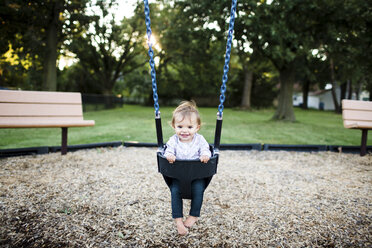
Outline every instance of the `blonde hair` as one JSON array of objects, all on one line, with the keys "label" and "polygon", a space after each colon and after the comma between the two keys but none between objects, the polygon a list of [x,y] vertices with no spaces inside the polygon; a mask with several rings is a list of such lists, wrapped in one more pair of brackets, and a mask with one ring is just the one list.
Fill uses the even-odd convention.
[{"label": "blonde hair", "polygon": [[197,120],[197,124],[200,126],[201,125],[201,121],[200,117],[195,101],[191,100],[193,101],[182,101],[178,107],[173,111],[173,114],[171,124],[174,129],[175,125],[175,120],[176,116],[181,116],[183,121],[186,117],[192,118],[190,117],[194,114],[195,115]]}]

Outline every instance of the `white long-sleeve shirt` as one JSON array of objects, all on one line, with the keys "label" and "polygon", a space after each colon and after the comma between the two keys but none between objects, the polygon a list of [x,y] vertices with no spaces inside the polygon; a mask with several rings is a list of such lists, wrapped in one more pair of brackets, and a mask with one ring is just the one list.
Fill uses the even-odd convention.
[{"label": "white long-sleeve shirt", "polygon": [[197,133],[194,136],[192,141],[188,143],[185,143],[181,142],[176,134],[171,137],[168,141],[166,145],[166,150],[164,154],[164,156],[171,154],[175,155],[177,160],[178,159],[190,160],[193,159],[199,159],[201,155],[206,155],[210,157],[211,157],[211,154],[208,143],[203,136]]}]

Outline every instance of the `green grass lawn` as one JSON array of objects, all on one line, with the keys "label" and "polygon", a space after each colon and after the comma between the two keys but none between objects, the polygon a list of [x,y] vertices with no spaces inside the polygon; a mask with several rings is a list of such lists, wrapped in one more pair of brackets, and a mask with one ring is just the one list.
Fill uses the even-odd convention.
[{"label": "green grass lawn", "polygon": [[[295,113],[297,121],[296,123],[270,121],[275,109],[247,111],[232,109],[225,109],[221,140],[221,144],[248,143],[287,144],[313,144],[336,145],[360,145],[361,130],[344,129],[342,122],[342,116],[331,112],[311,110],[304,111],[296,108]],[[118,141],[156,142],[154,115],[154,108],[132,105],[125,105],[125,107],[111,110],[93,111],[84,113],[84,119],[97,121],[95,127],[69,128],[68,145]],[[39,146],[59,146],[61,142],[61,130],[57,128],[29,128],[25,129],[0,129],[0,149]],[[204,135],[208,142],[213,143],[217,110],[216,108],[200,108],[202,123],[200,133]],[[174,107],[163,107],[161,111],[163,126],[164,142],[174,133],[169,124]],[[372,135],[370,133],[367,144],[372,146]]]}]

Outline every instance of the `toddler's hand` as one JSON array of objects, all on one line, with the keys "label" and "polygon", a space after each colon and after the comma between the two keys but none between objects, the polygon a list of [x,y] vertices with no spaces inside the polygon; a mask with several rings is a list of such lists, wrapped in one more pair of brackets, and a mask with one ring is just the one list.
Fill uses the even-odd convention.
[{"label": "toddler's hand", "polygon": [[200,158],[201,162],[206,163],[209,161],[210,157],[206,155],[204,155],[200,156]]},{"label": "toddler's hand", "polygon": [[174,154],[170,154],[166,156],[166,160],[167,159],[169,163],[174,163],[176,159],[176,156],[172,155]]}]

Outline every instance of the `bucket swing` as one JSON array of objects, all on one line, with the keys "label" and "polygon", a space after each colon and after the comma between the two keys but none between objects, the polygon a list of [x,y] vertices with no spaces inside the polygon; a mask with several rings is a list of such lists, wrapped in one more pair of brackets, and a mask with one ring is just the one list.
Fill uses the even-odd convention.
[{"label": "bucket swing", "polygon": [[228,76],[230,57],[231,50],[237,0],[232,0],[229,28],[228,32],[224,66],[223,71],[222,83],[220,91],[220,103],[218,107],[214,143],[210,148],[212,155],[208,163],[203,163],[199,160],[177,160],[171,164],[163,155],[166,148],[163,141],[162,127],[158,99],[154,58],[154,53],[152,48],[151,37],[152,33],[151,29],[150,12],[148,0],[144,0],[144,8],[148,42],[149,49],[148,53],[150,58],[149,62],[151,70],[151,74],[153,94],[155,114],[155,119],[158,151],[157,155],[158,171],[162,174],[167,185],[170,186],[172,179],[179,179],[181,190],[181,197],[184,199],[191,199],[191,184],[193,180],[200,179],[205,179],[207,188],[214,174],[216,174],[219,155],[220,141],[224,106],[226,87]]}]

